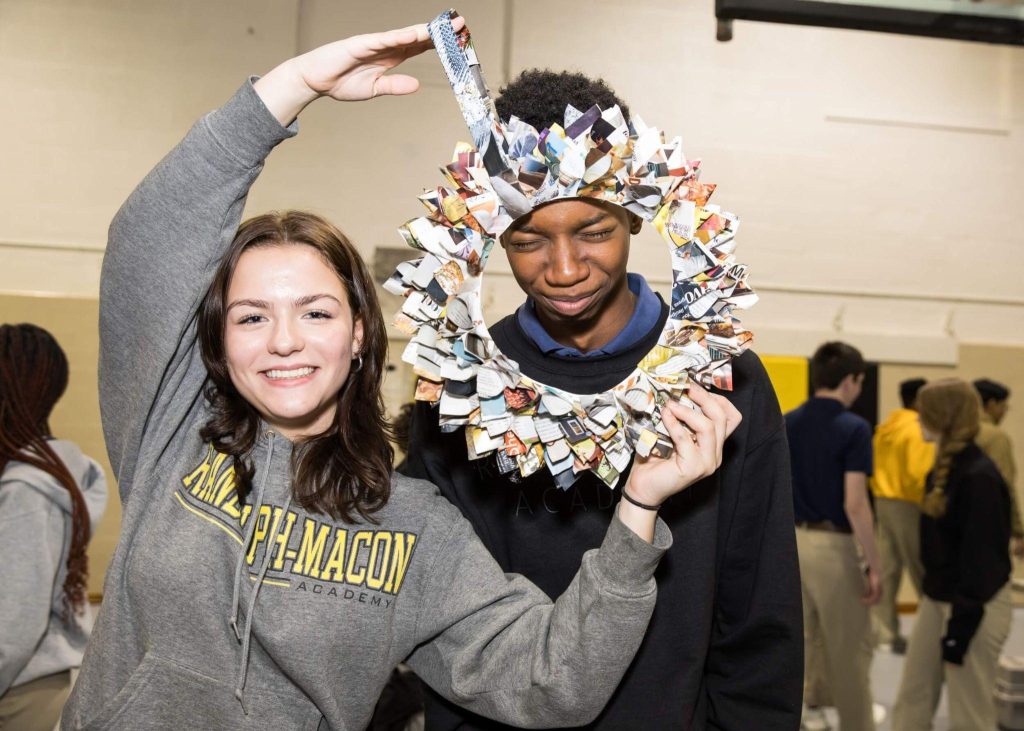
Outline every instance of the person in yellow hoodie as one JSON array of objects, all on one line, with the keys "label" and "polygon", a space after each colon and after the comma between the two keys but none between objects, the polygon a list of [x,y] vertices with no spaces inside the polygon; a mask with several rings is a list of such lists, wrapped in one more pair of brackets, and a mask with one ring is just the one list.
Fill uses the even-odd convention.
[{"label": "person in yellow hoodie", "polygon": [[915,406],[917,393],[926,382],[921,377],[900,382],[900,396],[903,407],[895,410],[877,428],[873,439],[874,469],[871,484],[876,509],[878,542],[883,568],[881,601],[872,609],[879,645],[890,646],[895,653],[902,654],[906,651],[906,639],[900,635],[897,608],[897,595],[904,568],[908,573],[916,591],[921,594],[924,570],[920,554],[919,524],[921,503],[926,477],[934,462],[934,446],[923,440],[918,415]]}]

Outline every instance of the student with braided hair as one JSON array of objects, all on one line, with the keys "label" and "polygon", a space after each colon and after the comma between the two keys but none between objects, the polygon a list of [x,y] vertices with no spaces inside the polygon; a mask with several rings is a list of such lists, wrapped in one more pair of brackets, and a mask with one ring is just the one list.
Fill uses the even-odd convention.
[{"label": "student with braided hair", "polygon": [[944,379],[928,384],[917,395],[923,437],[937,444],[935,465],[928,478],[921,517],[921,552],[925,570],[922,596],[893,716],[893,731],[929,730],[943,683],[947,683],[951,729],[995,729],[996,713],[993,697],[998,656],[1009,632],[1011,619],[1009,542],[1010,538],[1010,504],[1005,482],[994,464],[974,442],[979,430],[980,402],[971,384],[958,379]]},{"label": "student with braided hair", "polygon": [[49,424],[50,413],[68,385],[68,364],[64,353],[50,332],[31,324],[0,325],[0,548],[6,560],[0,566],[0,719],[0,728],[50,731],[56,723],[70,688],[70,669],[80,666],[88,634],[86,616],[87,544],[104,510],[107,486],[101,468],[69,441],[54,439]]}]

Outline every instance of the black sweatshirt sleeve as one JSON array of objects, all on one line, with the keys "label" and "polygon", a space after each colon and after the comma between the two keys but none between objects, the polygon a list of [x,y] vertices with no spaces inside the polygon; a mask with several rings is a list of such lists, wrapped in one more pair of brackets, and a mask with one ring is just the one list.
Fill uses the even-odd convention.
[{"label": "black sweatshirt sleeve", "polygon": [[[409,443],[406,457],[399,469],[401,473],[407,476],[419,479],[426,479],[441,487],[444,493],[443,487],[435,477],[436,469],[432,469],[433,463],[443,456],[438,454],[439,446],[435,437],[431,422],[432,416],[436,424],[437,415],[431,413],[431,406],[425,402],[417,401],[414,406],[410,420],[409,433]],[[450,479],[442,481],[450,482]]]},{"label": "black sweatshirt sleeve", "polygon": [[445,498],[455,505],[472,524],[485,545],[493,546],[494,542],[489,534],[489,523],[485,515],[483,507],[465,494],[473,495],[475,491],[467,488],[477,485],[480,480],[477,464],[468,459],[464,433],[462,429],[449,433],[443,433],[438,425],[438,413],[435,404],[420,401],[415,403],[410,424],[410,442],[407,457],[399,471],[406,476],[426,480],[434,484]]},{"label": "black sweatshirt sleeve", "polygon": [[467,457],[464,435],[461,429],[453,433],[443,433],[438,426],[438,413],[435,405],[417,400],[414,407],[410,423],[410,441],[406,460],[399,470],[402,474],[410,477],[427,480],[435,484],[443,495],[466,513],[466,507],[458,497],[457,484],[473,484],[476,478],[475,468]]},{"label": "black sweatshirt sleeve", "polygon": [[728,731],[795,729],[799,726],[803,676],[803,638],[801,594],[795,536],[788,447],[783,419],[772,387],[763,366],[754,357],[753,396],[743,418],[749,423],[747,450],[734,500],[721,505],[723,512],[719,538],[719,561],[714,621],[705,672],[708,705],[707,728]]},{"label": "black sweatshirt sleeve", "polygon": [[960,666],[984,615],[984,606],[1005,582],[1005,571],[1000,570],[1005,566],[1009,540],[1009,512],[1008,497],[1005,485],[995,473],[979,471],[969,475],[968,481],[957,488],[965,499],[957,502],[964,515],[958,583],[952,603],[952,612],[942,642],[943,660]]}]

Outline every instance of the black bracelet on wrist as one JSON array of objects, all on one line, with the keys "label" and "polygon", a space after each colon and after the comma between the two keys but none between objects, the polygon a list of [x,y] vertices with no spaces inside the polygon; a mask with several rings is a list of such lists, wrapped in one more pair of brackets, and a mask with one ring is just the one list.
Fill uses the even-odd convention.
[{"label": "black bracelet on wrist", "polygon": [[624,485],[621,490],[622,498],[628,502],[638,507],[647,510],[656,511],[664,504],[660,503],[657,505],[650,505],[638,501],[629,495]]}]

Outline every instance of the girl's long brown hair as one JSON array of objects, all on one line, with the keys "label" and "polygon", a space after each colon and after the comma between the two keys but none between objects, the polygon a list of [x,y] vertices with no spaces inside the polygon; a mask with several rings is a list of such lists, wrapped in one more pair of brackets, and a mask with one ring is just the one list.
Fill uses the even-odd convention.
[{"label": "girl's long brown hair", "polygon": [[929,382],[918,392],[917,406],[921,423],[940,437],[932,477],[931,489],[926,495],[922,504],[922,511],[931,517],[938,518],[945,514],[947,507],[946,486],[954,457],[973,441],[979,430],[981,401],[972,385],[955,377]]},{"label": "girl's long brown hair", "polygon": [[202,357],[211,379],[205,393],[212,414],[200,433],[219,451],[233,457],[239,499],[244,502],[251,488],[254,468],[248,456],[258,437],[261,416],[234,388],[228,372],[224,342],[228,288],[239,259],[246,250],[257,247],[305,245],[314,248],[343,282],[353,318],[362,322],[361,366],[354,364],[338,394],[336,414],[330,427],[323,433],[307,438],[293,453],[293,497],[305,509],[352,522],[359,516],[368,521],[389,500],[393,450],[381,390],[387,355],[387,334],[371,275],[354,246],[341,231],[317,215],[299,210],[264,214],[243,222],[216,272],[198,311],[198,332]]},{"label": "girl's long brown hair", "polygon": [[63,583],[65,616],[82,608],[86,600],[87,561],[86,550],[90,537],[90,525],[87,505],[78,485],[66,466],[46,441],[53,436],[49,424],[50,415],[54,406],[66,389],[68,381],[68,362],[63,350],[49,332],[32,324],[0,325],[0,473],[12,461],[26,463],[54,477],[69,493],[72,507],[70,545],[66,562],[67,573]]}]

